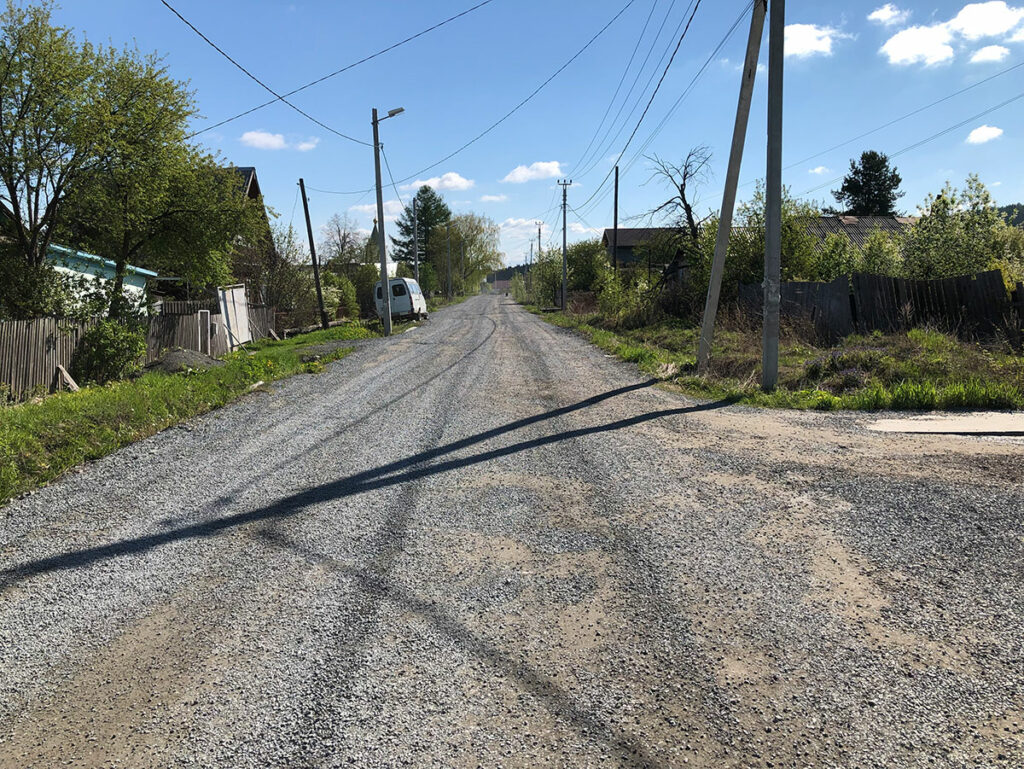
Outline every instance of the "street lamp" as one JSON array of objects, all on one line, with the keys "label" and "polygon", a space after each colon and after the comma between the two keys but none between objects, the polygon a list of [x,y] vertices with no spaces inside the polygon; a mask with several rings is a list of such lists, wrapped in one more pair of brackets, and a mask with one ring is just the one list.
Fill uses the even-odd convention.
[{"label": "street lamp", "polygon": [[376,108],[372,108],[372,117],[376,188],[378,228],[377,226],[381,274],[381,286],[384,303],[383,323],[385,336],[390,336],[392,329],[391,304],[391,294],[387,266],[387,260],[385,246],[384,221],[379,134],[378,128],[379,122],[404,112],[404,108],[399,107],[388,111],[386,116],[378,119],[378,112]]}]

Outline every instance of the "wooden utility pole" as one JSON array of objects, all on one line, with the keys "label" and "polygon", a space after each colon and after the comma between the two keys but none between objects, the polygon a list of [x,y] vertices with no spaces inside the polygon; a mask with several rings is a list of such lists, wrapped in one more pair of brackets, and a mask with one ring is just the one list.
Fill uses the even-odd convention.
[{"label": "wooden utility pole", "polygon": [[418,233],[417,201],[414,196],[412,201],[413,219],[413,234],[414,256],[414,278],[418,284],[419,282],[419,266]]},{"label": "wooden utility pole", "polygon": [[618,213],[619,191],[619,168],[616,164],[614,179],[614,216],[613,227],[612,250],[613,271],[617,274],[617,253],[618,231]]},{"label": "wooden utility pole", "polygon": [[767,0],[755,0],[753,9],[730,154],[716,239],[711,273],[702,322],[698,353],[698,373],[706,374],[708,370],[722,280],[730,235],[738,182],[763,29]]},{"label": "wooden utility pole", "polygon": [[561,308],[564,313],[567,309],[567,188],[572,185],[572,180],[565,179],[557,182],[563,189],[563,236],[562,259]]},{"label": "wooden utility pole", "polygon": [[782,197],[783,78],[785,15],[785,0],[771,0],[769,27],[768,126],[766,185],[766,237],[763,306],[764,315],[762,369],[762,389],[769,392],[776,388],[778,373],[780,306]]},{"label": "wooden utility pole", "polygon": [[308,201],[306,195],[304,184],[304,180],[299,178],[300,193],[303,201],[305,218],[306,224],[313,270],[318,305],[322,329],[329,329],[329,323],[323,300],[318,261],[316,253],[314,240],[308,208]]},{"label": "wooden utility pole", "polygon": [[372,117],[376,186],[376,201],[378,224],[377,228],[383,307],[383,320],[384,336],[390,336],[392,329],[391,304],[391,288],[387,269],[386,242],[384,231],[384,218],[380,156],[379,130],[378,126],[379,122],[377,108],[372,108]]}]

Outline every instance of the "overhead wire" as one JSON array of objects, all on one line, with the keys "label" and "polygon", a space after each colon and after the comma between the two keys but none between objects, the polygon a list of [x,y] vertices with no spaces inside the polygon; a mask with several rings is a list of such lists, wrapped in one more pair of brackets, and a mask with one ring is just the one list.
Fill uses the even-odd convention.
[{"label": "overhead wire", "polygon": [[[623,171],[627,171],[632,168],[675,113],[687,96],[691,93],[710,65],[735,33],[743,19],[752,8],[754,2],[748,2],[705,60],[701,66],[662,119],[641,146],[631,157]],[[598,195],[594,196],[588,213],[592,213],[595,208],[612,193],[612,188],[606,188],[601,193],[601,188],[607,180],[608,176],[597,188]],[[584,203],[579,208],[583,208],[588,204]]]},{"label": "overhead wire", "polygon": [[[366,146],[373,146],[369,143],[355,138],[339,131],[324,123],[298,107],[274,90],[232,57],[187,19],[166,0],[159,1],[209,45],[237,68],[267,91],[276,97],[275,101],[280,101],[315,124],[327,131],[349,141]],[[195,132],[185,138],[191,138],[201,132]]]},{"label": "overhead wire", "polygon": [[495,0],[484,0],[475,5],[438,23],[404,39],[332,72],[317,78],[279,96],[275,94],[276,98],[268,101],[192,133],[189,138],[209,131],[239,119],[278,102],[367,62],[406,44],[454,21],[494,1]]},{"label": "overhead wire", "polygon": [[[694,0],[690,0],[674,30],[668,35],[667,43],[637,97],[616,130],[615,126],[631,98],[660,37],[660,31],[653,42],[647,56],[636,75],[624,100],[600,142],[597,150],[591,157],[586,168],[575,174],[577,178],[585,177],[595,169],[602,158],[616,143],[644,101],[645,96],[666,59],[672,50],[674,42],[687,17],[693,8]],[[674,0],[661,24],[665,28],[675,4]]]},{"label": "overhead wire", "polygon": [[[637,1],[629,0],[594,36],[593,36],[574,54],[551,75],[546,79],[526,97],[491,125],[455,150],[438,160],[408,176],[398,180],[399,183],[407,182],[431,170],[459,154],[491,132],[522,108],[587,50],[616,21]],[[342,191],[319,190],[327,194],[346,195],[365,194],[366,190]]]},{"label": "overhead wire", "polygon": [[[1019,100],[1024,98],[1024,91],[1004,101],[945,128],[925,138],[915,142],[888,155],[889,158],[894,158],[918,148],[969,124],[976,120]],[[812,193],[842,180],[845,177],[841,176],[811,188],[801,194],[805,195]]]},{"label": "overhead wire", "polygon": [[387,157],[382,144],[379,149],[384,160],[385,164],[392,187],[400,203],[404,210],[405,206],[404,201],[400,193],[393,177]]},{"label": "overhead wire", "polygon": [[[652,17],[660,0],[654,0],[633,50],[615,90],[596,129],[586,148],[579,159],[573,165],[573,171],[584,164],[595,141],[600,133],[611,110],[615,103],[638,52],[641,43],[646,35]],[[669,10],[674,6],[676,0],[672,0]],[[628,101],[628,93],[623,102]]]},{"label": "overhead wire", "polygon": [[[625,153],[639,129],[662,85],[689,30],[693,20],[700,6],[701,0],[696,0],[691,14],[671,56],[639,119],[617,158],[616,165]],[[596,190],[580,207],[586,206],[595,197],[600,189],[612,174],[613,168],[610,169]]]}]

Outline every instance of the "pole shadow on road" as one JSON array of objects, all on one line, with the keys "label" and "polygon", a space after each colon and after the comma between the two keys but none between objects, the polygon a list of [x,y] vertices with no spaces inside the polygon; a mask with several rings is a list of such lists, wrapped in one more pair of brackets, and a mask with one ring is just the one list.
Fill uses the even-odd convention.
[{"label": "pole shadow on road", "polygon": [[[583,708],[555,680],[526,662],[516,659],[490,640],[474,632],[433,602],[419,596],[387,575],[360,569],[324,554],[312,551],[274,531],[260,532],[261,538],[278,548],[297,555],[310,565],[318,565],[354,581],[366,598],[376,603],[389,602],[403,611],[417,615],[463,649],[498,670],[543,703],[550,713],[603,744],[615,756],[620,767],[656,769],[660,764],[644,745],[615,729],[594,713]],[[354,625],[368,628],[371,623],[363,622]]]},{"label": "pole shadow on road", "polygon": [[590,407],[614,397],[650,387],[657,381],[652,379],[599,394],[572,404],[518,420],[393,462],[293,494],[260,508],[95,547],[84,548],[26,562],[0,571],[0,597],[9,588],[33,576],[46,573],[84,567],[113,558],[140,553],[181,540],[216,536],[224,531],[256,522],[282,519],[294,516],[307,507],[426,478],[524,451],[572,439],[623,429],[659,419],[719,409],[736,402],[732,399],[648,412],[603,424],[557,432],[466,456],[438,462],[433,461],[455,452],[548,420]]}]

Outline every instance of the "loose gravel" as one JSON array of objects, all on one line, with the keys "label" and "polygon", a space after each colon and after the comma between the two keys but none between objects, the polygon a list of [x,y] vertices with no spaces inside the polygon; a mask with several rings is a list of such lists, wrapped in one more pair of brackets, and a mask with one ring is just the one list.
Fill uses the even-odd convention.
[{"label": "loose gravel", "polygon": [[774,412],[686,400],[638,377],[635,369],[526,313],[503,297],[479,297],[437,313],[421,328],[388,340],[369,340],[320,375],[299,376],[100,460],[0,511],[0,767],[393,767],[607,766],[612,767],[1016,767],[1024,764],[1024,490],[1021,441],[869,432],[863,415]]}]

